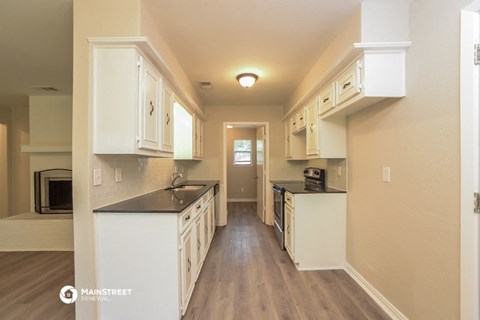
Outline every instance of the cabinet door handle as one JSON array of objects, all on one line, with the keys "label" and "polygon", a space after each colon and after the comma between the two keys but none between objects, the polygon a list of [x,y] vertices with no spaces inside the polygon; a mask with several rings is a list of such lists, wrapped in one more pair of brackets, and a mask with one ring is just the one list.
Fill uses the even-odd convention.
[{"label": "cabinet door handle", "polygon": [[290,140],[290,136],[287,136],[287,142],[291,141]]},{"label": "cabinet door handle", "polygon": [[150,116],[152,116],[153,112],[154,112],[155,108],[151,100],[150,102],[150,106],[151,108],[149,114],[150,112]]},{"label": "cabinet door handle", "polygon": [[185,221],[187,221],[191,218],[189,214],[185,219]]},{"label": "cabinet door handle", "polygon": [[296,124],[296,122],[293,122],[294,127]]},{"label": "cabinet door handle", "polygon": [[201,243],[199,239],[197,241],[197,250],[199,250],[201,246]]},{"label": "cabinet door handle", "polygon": [[351,85],[351,82],[348,82],[343,85],[343,89],[345,89]]},{"label": "cabinet door handle", "polygon": [[187,272],[190,272],[191,267],[191,263],[190,258],[187,259],[189,266],[188,264]]},{"label": "cabinet door handle", "polygon": [[291,198],[287,197],[287,201],[291,201]]},{"label": "cabinet door handle", "polygon": [[168,113],[166,114],[167,120],[166,124],[169,125],[170,119],[170,117]]},{"label": "cabinet door handle", "polygon": [[314,125],[312,124],[310,124],[310,129],[311,133],[313,133],[313,129]]},{"label": "cabinet door handle", "polygon": [[323,98],[323,103],[327,103],[325,102],[329,101],[329,98],[325,98],[324,100]]},{"label": "cabinet door handle", "polygon": [[303,120],[305,118],[301,117],[300,120]]}]

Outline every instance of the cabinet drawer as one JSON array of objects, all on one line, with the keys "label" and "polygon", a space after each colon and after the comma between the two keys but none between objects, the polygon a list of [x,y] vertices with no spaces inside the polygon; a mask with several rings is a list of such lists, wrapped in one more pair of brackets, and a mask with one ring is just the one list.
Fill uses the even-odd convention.
[{"label": "cabinet drawer", "polygon": [[290,119],[290,132],[292,133],[297,131],[297,127],[298,123],[296,116],[297,115],[293,115]]},{"label": "cabinet drawer", "polygon": [[194,218],[195,214],[194,209],[193,211],[194,207],[190,207],[184,211],[179,217],[178,222],[179,233],[181,234],[192,222]]},{"label": "cabinet drawer", "polygon": [[297,126],[297,130],[301,130],[305,128],[306,124],[306,120],[305,111],[303,107],[298,113],[297,111],[296,118]]},{"label": "cabinet drawer", "polygon": [[285,192],[285,203],[289,205],[292,208],[294,208],[294,195],[289,192]]},{"label": "cabinet drawer", "polygon": [[203,197],[196,201],[193,206],[193,210],[195,210],[195,216],[201,213],[203,209],[204,203],[204,197],[206,196],[203,196]]},{"label": "cabinet drawer", "polygon": [[334,102],[335,96],[335,84],[331,84],[324,88],[321,92],[318,97],[319,111],[320,115],[332,109],[335,105],[335,100]]},{"label": "cabinet drawer", "polygon": [[346,101],[361,92],[361,69],[360,71],[361,61],[356,61],[343,73],[339,76],[335,82],[336,100],[337,104],[340,104]]}]

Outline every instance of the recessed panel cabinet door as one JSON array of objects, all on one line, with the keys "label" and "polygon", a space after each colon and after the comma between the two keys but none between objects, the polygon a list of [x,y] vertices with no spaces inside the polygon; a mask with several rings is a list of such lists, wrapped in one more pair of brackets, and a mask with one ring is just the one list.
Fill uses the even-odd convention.
[{"label": "recessed panel cabinet door", "polygon": [[306,129],[307,156],[318,155],[318,136],[317,105],[316,100],[312,100],[306,107],[306,116],[307,120]]},{"label": "recessed panel cabinet door", "polygon": [[182,306],[184,306],[184,310],[186,310],[186,306],[193,288],[194,283],[195,267],[193,259],[192,240],[193,228],[189,228],[191,229],[187,231],[182,235],[181,240],[181,286]]},{"label": "recessed panel cabinet door", "polygon": [[162,128],[162,140],[161,149],[162,151],[173,152],[174,135],[173,132],[173,120],[174,98],[173,91],[167,83],[163,83],[163,105]]},{"label": "recessed panel cabinet door", "polygon": [[145,149],[156,150],[160,149],[159,115],[161,111],[160,99],[161,77],[159,73],[147,62],[143,59],[141,70],[140,92],[142,96],[140,107],[140,118],[139,131],[140,135],[139,140],[139,148]]}]

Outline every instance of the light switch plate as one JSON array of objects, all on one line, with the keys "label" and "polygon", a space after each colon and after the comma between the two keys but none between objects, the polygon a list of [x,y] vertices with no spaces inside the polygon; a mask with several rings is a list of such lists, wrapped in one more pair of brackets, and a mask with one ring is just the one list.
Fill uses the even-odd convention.
[{"label": "light switch plate", "polygon": [[101,169],[99,168],[95,169],[93,169],[93,184],[94,186],[98,186],[102,184]]},{"label": "light switch plate", "polygon": [[383,167],[383,182],[388,183],[391,181],[391,172],[390,167]]},{"label": "light switch plate", "polygon": [[115,168],[115,182],[121,182],[122,180],[122,169],[120,168]]}]

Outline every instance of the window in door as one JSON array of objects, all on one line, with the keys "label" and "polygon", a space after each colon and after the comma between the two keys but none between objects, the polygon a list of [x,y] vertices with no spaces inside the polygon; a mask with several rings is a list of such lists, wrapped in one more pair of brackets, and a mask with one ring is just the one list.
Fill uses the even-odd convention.
[{"label": "window in door", "polygon": [[233,156],[234,161],[233,165],[236,166],[251,166],[253,165],[252,160],[252,140],[234,140],[234,158]]}]

